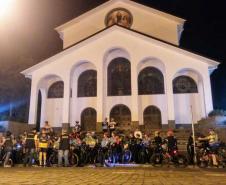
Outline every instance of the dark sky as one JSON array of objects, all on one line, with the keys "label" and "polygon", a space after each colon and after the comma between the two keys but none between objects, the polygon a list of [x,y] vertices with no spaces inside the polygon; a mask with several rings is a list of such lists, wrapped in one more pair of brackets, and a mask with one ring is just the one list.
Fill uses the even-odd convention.
[{"label": "dark sky", "polygon": [[[29,96],[29,91],[30,87],[29,80],[25,79],[19,72],[61,51],[62,49],[62,42],[54,28],[107,1],[105,0],[16,0],[10,16],[0,21],[0,106],[8,105],[9,102],[25,102],[23,109],[26,113],[15,113],[15,117],[26,117],[27,115]],[[211,81],[213,90],[214,108],[226,109],[226,31],[226,0],[218,0],[217,1],[209,0],[134,0],[137,2],[177,16],[186,19],[185,29],[182,36],[180,47],[218,61],[222,63],[216,71],[211,75]],[[0,115],[3,112],[0,107]]]}]

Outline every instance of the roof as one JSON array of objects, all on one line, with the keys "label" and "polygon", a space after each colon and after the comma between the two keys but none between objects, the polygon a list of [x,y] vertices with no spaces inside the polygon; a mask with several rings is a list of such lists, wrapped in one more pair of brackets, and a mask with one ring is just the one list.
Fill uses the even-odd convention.
[{"label": "roof", "polygon": [[169,20],[174,21],[180,24],[183,24],[186,20],[183,19],[172,15],[155,9],[150,7],[145,6],[130,0],[110,0],[95,8],[79,16],[64,24],[59,26],[56,28],[54,29],[56,30],[60,33],[63,29],[67,29],[66,28],[87,18],[89,18],[89,16],[97,12],[106,7],[110,6],[119,2],[126,3],[130,5],[134,6],[138,8],[142,8],[142,9],[157,15],[159,15]]},{"label": "roof", "polygon": [[110,27],[108,27],[90,36],[67,48],[61,52],[37,64],[21,72],[23,74],[27,77],[30,77],[29,74],[38,69],[50,63],[55,61],[58,57],[62,56],[67,52],[73,49],[78,49],[83,46],[83,45],[93,41],[94,38],[98,38],[106,34],[108,34],[115,30],[124,32],[128,34],[133,35],[142,39],[147,42],[151,42],[171,50],[175,50],[179,53],[183,54],[206,63],[211,67],[214,68],[219,65],[219,62],[210,59],[196,54],[188,51],[177,46],[163,41],[152,37],[148,35],[145,35],[134,30],[128,29],[124,27],[122,27],[118,25],[114,25]]}]

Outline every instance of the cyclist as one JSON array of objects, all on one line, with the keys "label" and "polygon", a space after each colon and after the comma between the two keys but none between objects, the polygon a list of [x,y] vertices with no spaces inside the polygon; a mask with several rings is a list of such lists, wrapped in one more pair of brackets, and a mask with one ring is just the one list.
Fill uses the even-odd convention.
[{"label": "cyclist", "polygon": [[13,145],[13,140],[12,135],[10,131],[7,131],[6,134],[5,143],[4,141],[4,146],[6,153],[6,157],[4,163],[4,167],[11,167],[7,165],[10,157],[12,153]]},{"label": "cyclist", "polygon": [[44,166],[45,168],[46,164],[47,151],[48,147],[48,137],[46,133],[46,130],[44,129],[42,129],[41,134],[38,139],[39,156],[39,162],[40,166]]},{"label": "cyclist", "polygon": [[171,156],[172,154],[172,152],[176,149],[177,151],[177,140],[175,136],[174,135],[173,131],[171,130],[170,129],[167,133],[167,137],[164,142],[167,144],[168,152]]},{"label": "cyclist", "polygon": [[3,147],[5,140],[5,136],[4,138],[3,133],[0,133],[0,159],[2,159]]},{"label": "cyclist", "polygon": [[62,129],[62,133],[59,139],[59,144],[58,159],[58,166],[62,166],[62,158],[64,158],[65,167],[68,167],[69,165],[68,157],[70,146],[70,142],[69,135],[65,129]]},{"label": "cyclist", "polygon": [[28,161],[28,165],[31,166],[32,164],[32,159],[34,159],[34,155],[36,147],[35,138],[36,133],[36,129],[34,127],[31,132],[28,133],[26,138],[25,141],[25,151],[26,155],[25,158],[24,163],[25,167]]},{"label": "cyclist", "polygon": [[209,135],[206,137],[202,138],[198,138],[199,141],[208,141],[210,148],[213,153],[212,154],[213,165],[216,166],[218,166],[218,161],[217,163],[216,155],[219,144],[218,140],[218,136],[213,129],[209,129]]}]

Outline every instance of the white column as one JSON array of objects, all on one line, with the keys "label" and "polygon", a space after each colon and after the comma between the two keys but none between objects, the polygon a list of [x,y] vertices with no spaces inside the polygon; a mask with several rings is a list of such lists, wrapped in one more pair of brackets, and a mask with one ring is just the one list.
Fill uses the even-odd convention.
[{"label": "white column", "polygon": [[170,72],[166,72],[165,83],[166,83],[165,87],[166,87],[165,91],[167,99],[167,107],[168,117],[168,121],[175,121],[175,117],[174,102],[173,86],[173,76]]},{"label": "white column", "polygon": [[64,83],[64,91],[63,106],[63,120],[62,118],[63,123],[69,123],[69,116],[70,108],[69,110],[70,104],[70,72],[68,72],[66,76],[65,74],[65,78],[63,79]]},{"label": "white column", "polygon": [[104,74],[103,72],[103,68],[100,64],[100,66],[98,66],[97,73],[97,111],[96,109],[97,113],[97,122],[102,122],[104,118],[103,111],[103,84],[104,79],[103,74]]},{"label": "white column", "polygon": [[138,104],[138,80],[137,82],[138,77],[137,70],[137,66],[135,61],[136,60],[132,58],[131,61],[131,91],[132,89],[131,94],[131,102],[132,100],[131,105],[132,105],[131,107],[132,121],[139,121],[139,117]]},{"label": "white column", "polygon": [[36,124],[37,116],[37,110],[38,94],[38,83],[36,79],[32,79],[31,86],[30,102],[29,113],[29,119],[28,123],[31,124]]},{"label": "white column", "polygon": [[41,89],[41,94],[42,98],[40,99],[42,99],[41,104],[41,116],[40,123],[40,127],[43,127],[44,126],[44,122],[47,121],[46,116],[46,106],[47,94],[45,89]]},{"label": "white column", "polygon": [[208,113],[213,110],[213,104],[212,95],[211,86],[210,77],[208,69],[207,69],[205,73],[203,73],[203,84],[204,94],[203,92],[204,96],[203,98],[205,102],[206,117],[207,115],[208,117]]}]

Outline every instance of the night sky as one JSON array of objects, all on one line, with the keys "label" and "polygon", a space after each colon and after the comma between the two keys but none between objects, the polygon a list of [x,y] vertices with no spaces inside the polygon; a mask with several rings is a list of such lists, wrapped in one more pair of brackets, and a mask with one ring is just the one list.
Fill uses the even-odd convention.
[{"label": "night sky", "polygon": [[[0,120],[9,119],[20,121],[27,121],[29,104],[30,84],[30,80],[26,79],[19,73],[23,70],[32,66],[53,55],[62,51],[62,42],[54,28],[105,2],[107,0],[16,0],[9,15],[3,19],[0,18],[0,110]],[[182,36],[180,47],[198,54],[221,62],[220,66],[211,76],[211,80],[214,104],[215,109],[226,109],[226,17],[226,0],[218,0],[217,1],[209,0],[134,0],[137,2],[168,13],[186,19],[185,29]],[[11,101],[11,114],[8,110]]]}]

